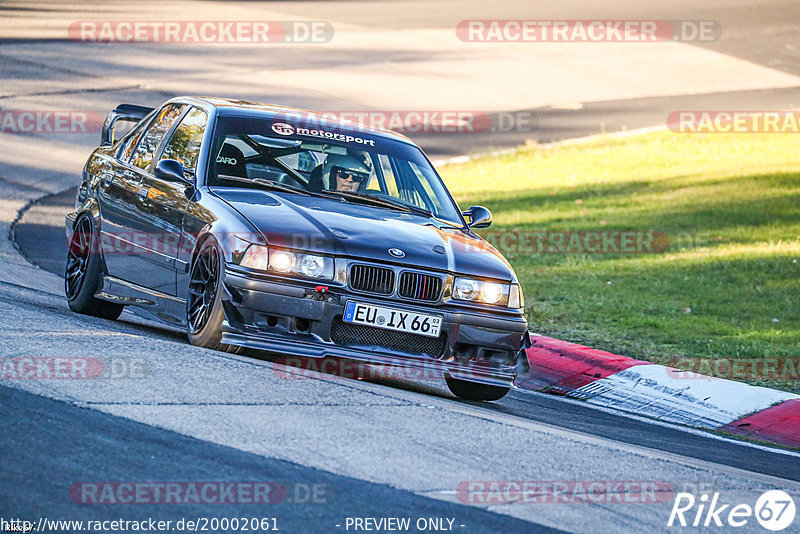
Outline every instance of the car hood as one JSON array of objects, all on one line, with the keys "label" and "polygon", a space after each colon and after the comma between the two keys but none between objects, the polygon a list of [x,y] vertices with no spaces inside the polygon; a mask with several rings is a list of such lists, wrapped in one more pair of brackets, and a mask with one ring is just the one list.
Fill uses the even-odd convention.
[{"label": "car hood", "polygon": [[[213,187],[212,191],[249,220],[271,245],[396,264],[509,281],[516,281],[511,267],[504,257],[491,245],[473,233],[457,228],[436,226],[432,220],[410,213],[331,199],[295,194],[275,194],[268,191]],[[390,248],[402,250],[406,255],[399,259],[389,253]]]}]

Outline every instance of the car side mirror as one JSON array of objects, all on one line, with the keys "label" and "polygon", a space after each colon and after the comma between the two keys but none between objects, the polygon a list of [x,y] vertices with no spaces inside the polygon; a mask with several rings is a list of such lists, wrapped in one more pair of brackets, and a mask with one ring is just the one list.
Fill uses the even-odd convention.
[{"label": "car side mirror", "polygon": [[162,180],[170,182],[178,182],[193,186],[194,185],[192,180],[186,177],[184,167],[179,161],[171,159],[161,159],[156,165],[154,173],[156,177]]},{"label": "car side mirror", "polygon": [[469,218],[468,227],[473,228],[485,228],[490,226],[492,222],[492,214],[488,209],[482,206],[473,206],[461,214],[464,216]]}]

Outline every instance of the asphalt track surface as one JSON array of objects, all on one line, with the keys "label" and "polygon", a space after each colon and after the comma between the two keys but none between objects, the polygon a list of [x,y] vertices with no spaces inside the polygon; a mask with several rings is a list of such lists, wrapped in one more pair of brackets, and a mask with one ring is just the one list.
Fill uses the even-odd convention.
[{"label": "asphalt track surface", "polygon": [[[0,387],[0,423],[8,436],[3,443],[4,459],[26,459],[6,466],[0,497],[6,512],[13,511],[19,517],[37,521],[44,511],[50,519],[71,520],[145,520],[150,517],[160,521],[214,517],[259,517],[278,518],[278,529],[289,532],[308,532],[310,524],[334,530],[344,517],[379,517],[385,515],[388,502],[397,516],[454,517],[472,532],[492,534],[499,531],[513,533],[530,532],[530,523],[476,508],[427,498],[387,486],[335,475],[289,462],[265,458],[90,410],[76,407],[11,388]],[[282,485],[274,501],[263,505],[231,504],[220,514],[219,505],[191,504],[156,504],[138,507],[122,504],[98,505],[88,514],[85,507],[65,498],[73,483],[111,480],[166,481],[211,481],[272,482]],[[57,447],[38,447],[31,451],[31,444],[59,443]],[[537,524],[536,531],[560,532]]]},{"label": "asphalt track surface", "polygon": [[[589,481],[664,481],[677,491],[720,492],[724,503],[751,503],[766,489],[782,489],[800,497],[800,457],[795,454],[589,408],[580,402],[518,390],[496,403],[471,403],[454,400],[441,380],[360,381],[331,377],[285,379],[293,373],[258,352],[236,357],[190,347],[181,333],[158,328],[126,313],[117,323],[79,316],[66,309],[59,282],[64,260],[63,215],[71,208],[75,182],[45,159],[27,158],[9,160],[0,177],[0,197],[8,202],[45,197],[25,210],[12,231],[19,251],[42,270],[27,268],[23,262],[6,264],[0,284],[0,314],[7,319],[2,335],[5,356],[88,356],[144,364],[145,375],[81,381],[4,380],[0,386],[0,455],[4,459],[0,487],[0,515],[30,519],[116,519],[274,516],[283,532],[337,532],[347,517],[455,517],[460,532],[536,532],[551,528],[577,532],[623,532],[664,531],[672,502],[649,504],[566,504],[490,505],[460,502],[453,493],[460,482],[474,480]],[[509,109],[534,118],[525,131],[413,136],[434,159],[515,146],[533,138],[540,142],[663,124],[665,115],[676,109],[783,109],[800,107],[800,87],[776,88],[585,102],[577,106],[545,106]],[[274,481],[286,484],[317,484],[329,491],[321,502],[287,502],[256,508],[251,505],[79,505],[68,497],[69,486],[82,481]],[[752,6],[743,2],[712,2],[696,8],[679,1],[649,18],[719,20],[732,38],[699,46],[790,74],[800,74],[800,48],[795,1]],[[453,20],[454,3],[425,3],[425,9],[411,11],[403,2],[391,2],[378,9],[364,9],[363,3],[282,4],[283,11],[315,9],[321,18],[345,18],[367,27],[438,28]],[[627,3],[566,2],[562,9],[519,2],[470,4],[472,18],[554,18],[566,9],[575,18],[630,18],[646,16]],[[59,82],[78,79],[79,57],[73,65],[63,65],[58,80],[46,80],[38,92],[62,93]],[[3,39],[3,44],[28,46],[44,54],[59,42],[32,37]],[[59,148],[72,163],[84,160],[92,143],[80,139]],[[141,92],[153,104],[173,95],[167,90],[138,89],[107,95],[120,101]],[[764,531],[752,522],[741,531]],[[46,180],[65,185],[53,188]]]}]

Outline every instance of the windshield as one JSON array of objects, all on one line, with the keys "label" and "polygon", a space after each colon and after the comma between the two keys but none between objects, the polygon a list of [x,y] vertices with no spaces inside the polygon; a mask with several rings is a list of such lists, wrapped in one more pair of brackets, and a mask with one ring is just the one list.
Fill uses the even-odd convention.
[{"label": "windshield", "polygon": [[[463,224],[458,209],[442,182],[420,150],[412,145],[362,132],[340,132],[334,128],[312,129],[264,119],[220,117],[213,136],[212,157],[207,184],[219,186],[263,188],[266,180],[308,192],[340,197],[347,201],[365,203],[380,209],[400,210],[433,217],[459,226]],[[273,189],[288,192],[289,187]]]}]

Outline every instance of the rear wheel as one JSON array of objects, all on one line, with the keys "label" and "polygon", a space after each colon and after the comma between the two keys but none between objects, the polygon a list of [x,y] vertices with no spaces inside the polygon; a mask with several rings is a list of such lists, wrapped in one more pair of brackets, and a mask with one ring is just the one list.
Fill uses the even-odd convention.
[{"label": "rear wheel", "polygon": [[188,336],[191,344],[207,348],[234,353],[242,353],[245,348],[221,343],[224,314],[222,303],[222,256],[217,245],[213,239],[208,239],[203,244],[192,264],[187,301],[187,314]]},{"label": "rear wheel", "polygon": [[497,386],[463,380],[446,376],[445,378],[448,387],[453,394],[462,399],[476,401],[494,401],[502,398],[511,390],[510,386]]},{"label": "rear wheel", "polygon": [[117,319],[123,310],[124,306],[99,299],[94,296],[101,282],[102,270],[102,260],[98,250],[99,237],[94,230],[94,225],[90,216],[82,215],[76,222],[68,248],[65,276],[65,292],[70,309],[78,313],[109,319]]}]

